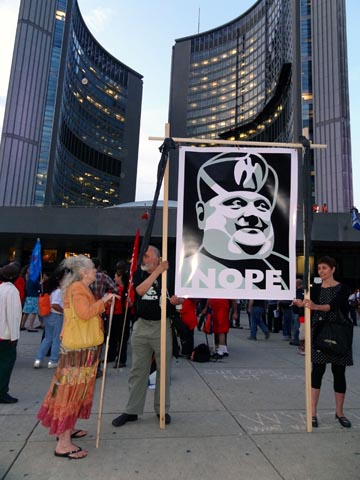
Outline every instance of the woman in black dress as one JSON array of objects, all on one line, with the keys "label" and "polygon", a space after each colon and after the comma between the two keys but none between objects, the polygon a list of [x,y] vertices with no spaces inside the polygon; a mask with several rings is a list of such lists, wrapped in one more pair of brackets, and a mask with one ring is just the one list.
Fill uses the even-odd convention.
[{"label": "woman in black dress", "polygon": [[[312,313],[311,317],[312,335],[312,374],[311,378],[312,386],[312,427],[318,427],[317,408],[320,393],[321,381],[326,369],[326,364],[330,363],[332,370],[334,381],[334,388],[336,408],[335,417],[344,428],[351,428],[351,422],[344,416],[343,407],[346,389],[346,381],[345,374],[346,366],[353,366],[352,348],[344,355],[323,352],[314,348],[313,341],[314,332],[317,324],[325,319],[329,322],[344,323],[348,321],[348,305],[349,289],[344,285],[336,281],[333,276],[336,268],[336,263],[334,259],[326,256],[320,259],[318,263],[318,274],[322,281],[321,285],[315,286],[311,289],[311,300],[306,299],[302,300],[296,299],[292,302],[299,307],[303,306],[310,309]],[[340,320],[338,313],[339,309],[342,315]]]}]

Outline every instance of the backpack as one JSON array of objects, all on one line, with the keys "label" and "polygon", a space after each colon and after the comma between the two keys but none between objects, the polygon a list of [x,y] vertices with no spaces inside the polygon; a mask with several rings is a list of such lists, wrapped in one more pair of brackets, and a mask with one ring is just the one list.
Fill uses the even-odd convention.
[{"label": "backpack", "polygon": [[38,312],[40,316],[46,316],[50,314],[51,312],[51,305],[50,296],[48,293],[44,293],[39,295],[38,302]]},{"label": "backpack", "polygon": [[208,346],[204,342],[196,347],[195,347],[191,355],[191,360],[195,362],[203,363],[211,361],[210,360],[210,350]]}]

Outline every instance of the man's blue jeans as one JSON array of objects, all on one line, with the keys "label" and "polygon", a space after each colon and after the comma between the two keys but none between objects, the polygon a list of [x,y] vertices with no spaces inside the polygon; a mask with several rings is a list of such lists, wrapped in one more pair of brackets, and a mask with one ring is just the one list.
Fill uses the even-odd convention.
[{"label": "man's blue jeans", "polygon": [[299,342],[299,330],[300,326],[299,321],[299,314],[295,313],[292,313],[293,332],[293,341],[297,343]]},{"label": "man's blue jeans", "polygon": [[257,306],[253,306],[251,312],[251,336],[252,338],[256,338],[257,330],[258,325],[264,333],[268,333],[269,331],[263,320],[263,316],[265,311],[264,307]]},{"label": "man's blue jeans", "polygon": [[291,308],[285,308],[282,310],[283,318],[282,322],[283,324],[283,336],[291,338],[291,330],[292,316],[292,312]]}]

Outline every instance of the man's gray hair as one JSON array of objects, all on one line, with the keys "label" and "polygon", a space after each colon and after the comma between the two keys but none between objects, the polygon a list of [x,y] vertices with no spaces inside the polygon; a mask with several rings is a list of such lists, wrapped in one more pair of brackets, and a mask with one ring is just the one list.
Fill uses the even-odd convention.
[{"label": "man's gray hair", "polygon": [[161,256],[160,250],[156,247],[152,245],[149,245],[148,248],[151,248],[157,257],[158,258],[162,257]]}]

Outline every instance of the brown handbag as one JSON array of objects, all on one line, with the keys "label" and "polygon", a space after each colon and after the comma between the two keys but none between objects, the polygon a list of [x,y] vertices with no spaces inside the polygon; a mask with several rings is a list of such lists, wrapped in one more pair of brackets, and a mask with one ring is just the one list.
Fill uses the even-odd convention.
[{"label": "brown handbag", "polygon": [[101,345],[104,341],[104,334],[101,325],[102,320],[99,315],[96,315],[87,320],[79,318],[75,311],[72,300],[72,296],[70,293],[70,304],[69,308],[64,308],[64,323],[61,335],[62,345],[67,349],[81,349]]}]

